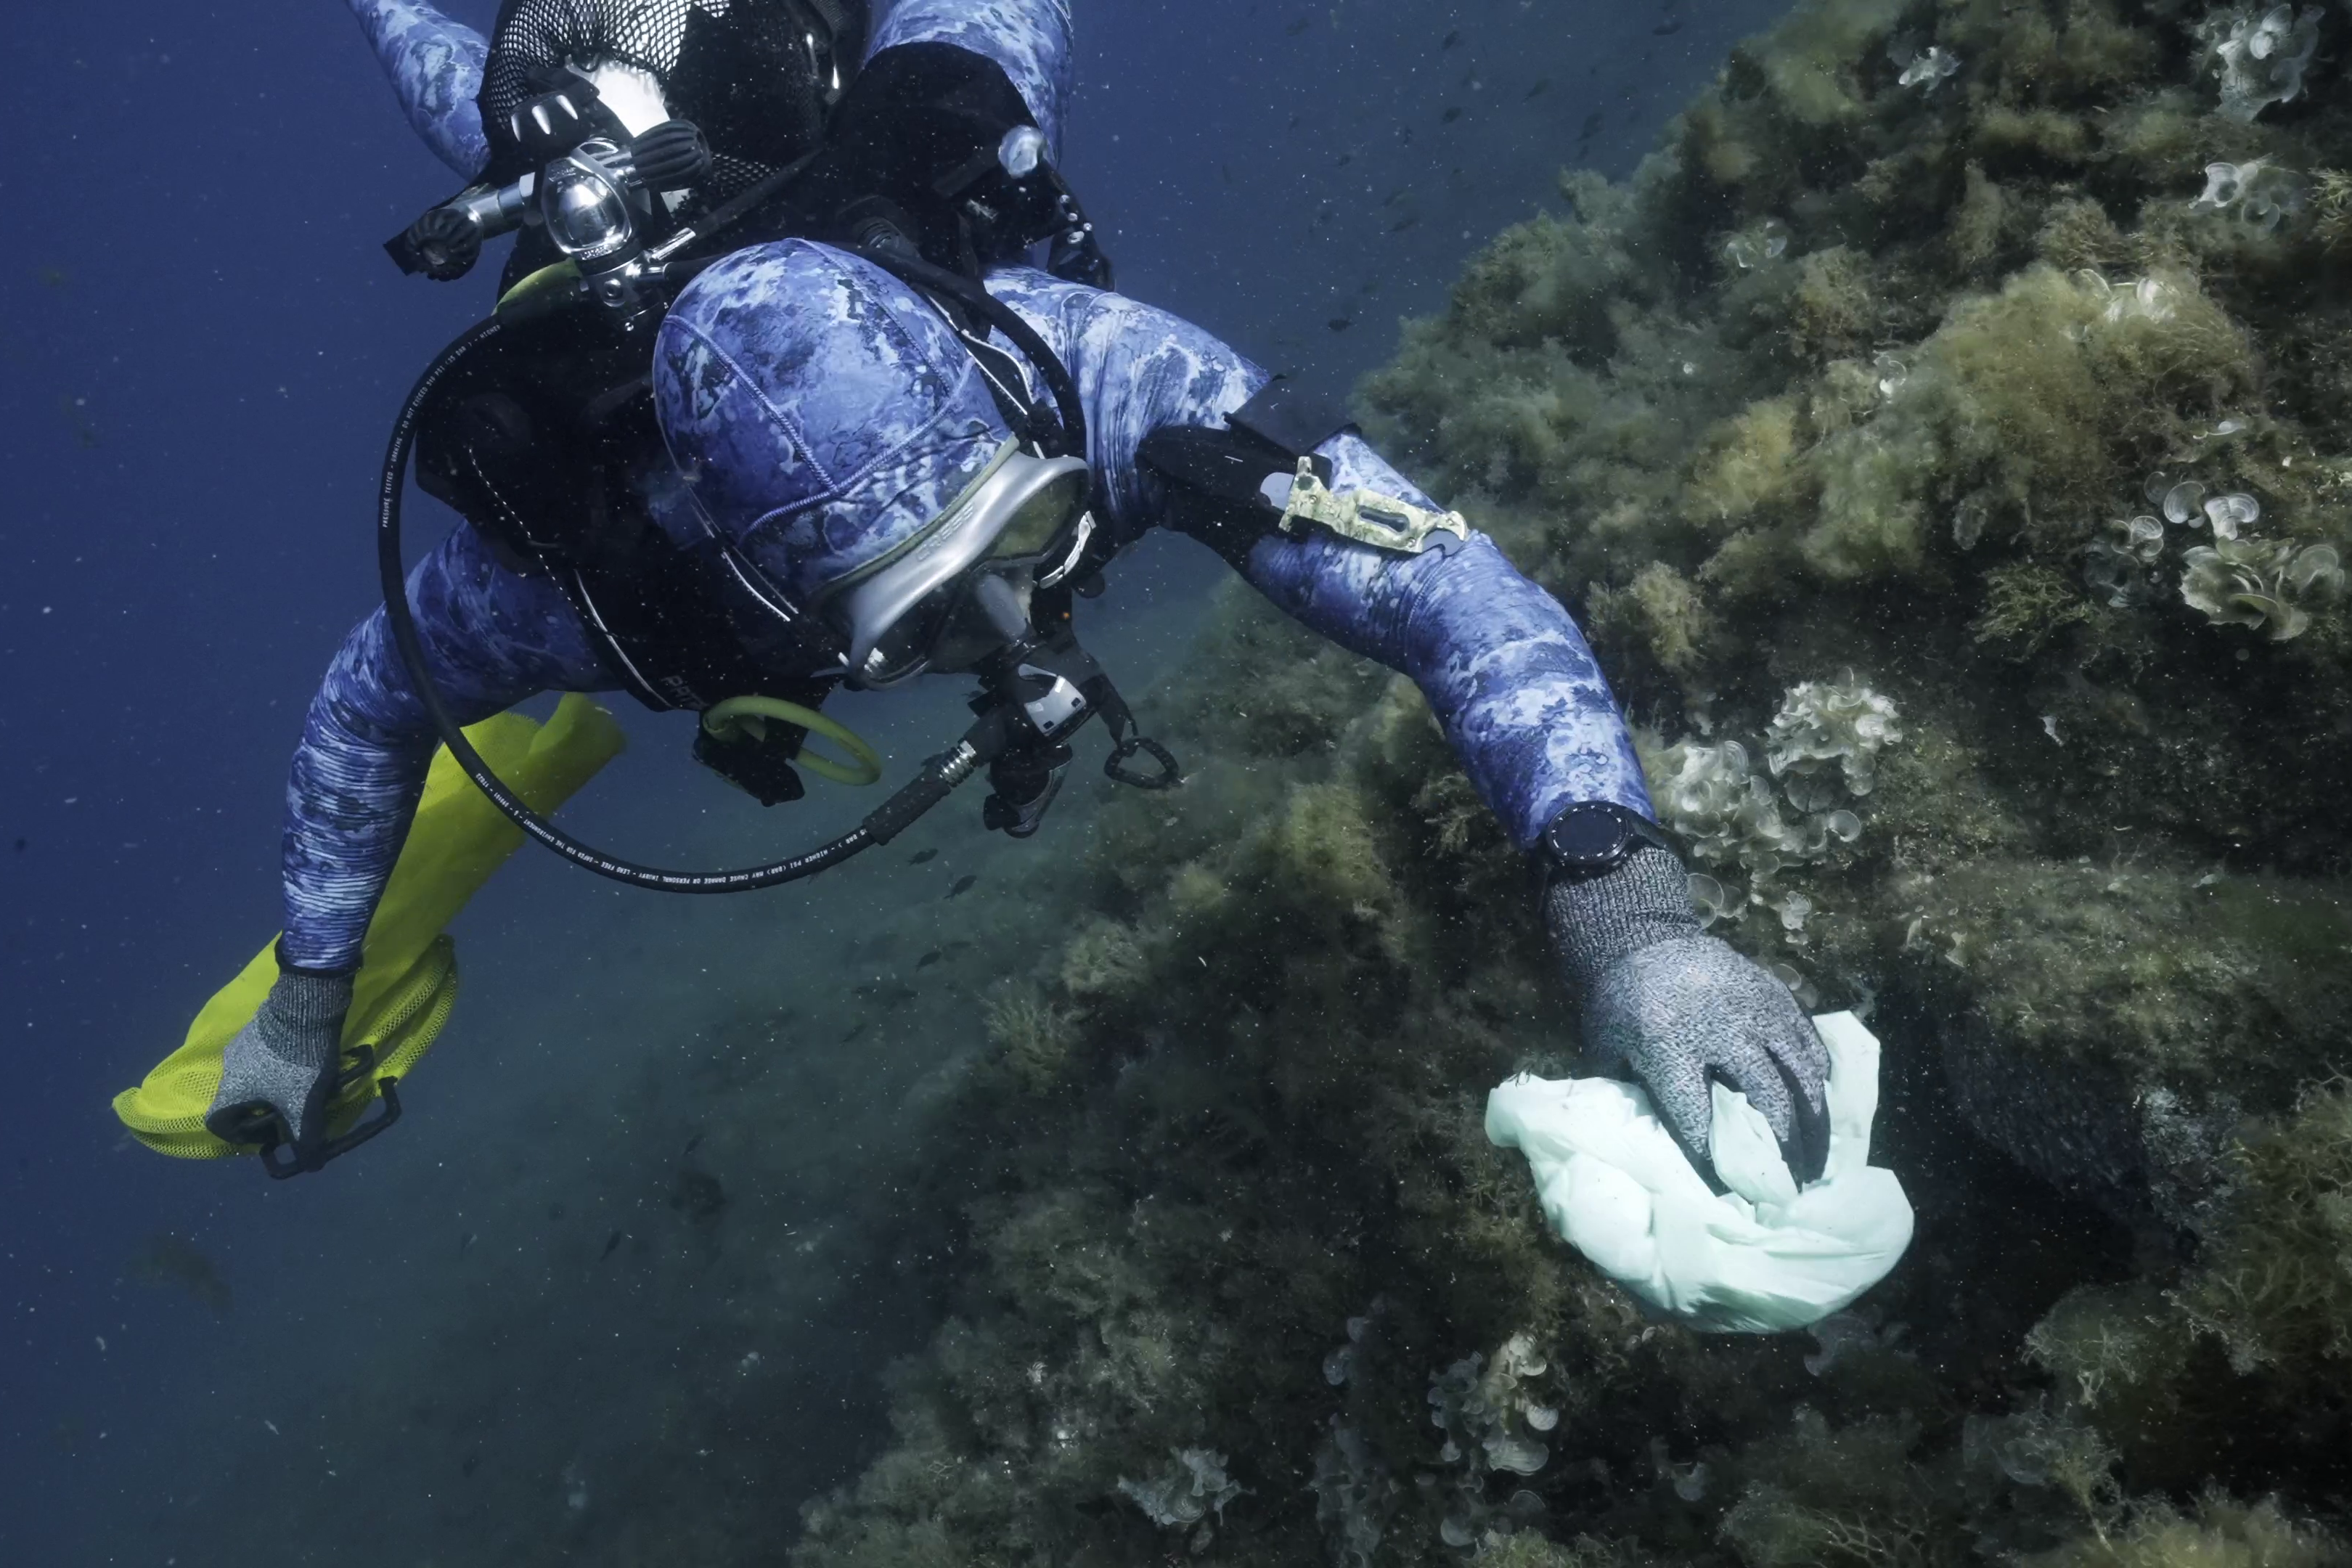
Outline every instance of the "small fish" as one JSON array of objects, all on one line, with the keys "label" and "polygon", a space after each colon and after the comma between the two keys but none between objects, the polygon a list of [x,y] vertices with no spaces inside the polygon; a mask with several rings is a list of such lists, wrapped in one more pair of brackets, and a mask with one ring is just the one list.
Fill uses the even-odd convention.
[{"label": "small fish", "polygon": [[976,874],[966,874],[952,884],[945,897],[950,899],[958,897],[971,889],[978,880]]},{"label": "small fish", "polygon": [[1680,18],[1671,17],[1653,27],[1652,32],[1654,36],[1669,36],[1679,31],[1683,25]]},{"label": "small fish", "polygon": [[1409,184],[1394,190],[1384,197],[1381,205],[1384,207],[1391,206],[1411,193],[1412,187]]},{"label": "small fish", "polygon": [[1234,177],[1229,163],[1221,163],[1220,167],[1223,182],[1228,184],[1234,184]]},{"label": "small fish", "polygon": [[1312,26],[1312,16],[1302,16],[1286,26],[1284,36],[1294,37],[1299,36]]},{"label": "small fish", "polygon": [[1343,332],[1350,328],[1354,323],[1350,319],[1343,317],[1336,317],[1327,320],[1327,329],[1335,333]]},{"label": "small fish", "polygon": [[461,1254],[470,1249],[477,1238],[477,1233],[468,1231],[462,1234],[460,1238],[459,1248]]},{"label": "small fish", "polygon": [[941,950],[935,948],[923,954],[917,962],[916,968],[921,970],[940,962],[943,955]]},{"label": "small fish", "polygon": [[866,1032],[869,1026],[869,1021],[861,1020],[848,1030],[840,1039],[839,1043],[845,1044],[854,1041]]},{"label": "small fish", "polygon": [[154,1288],[176,1288],[209,1310],[217,1318],[226,1318],[233,1303],[232,1289],[211,1259],[190,1241],[165,1232],[151,1237],[131,1261],[129,1273],[142,1283]]},{"label": "small fish", "polygon": [[1454,29],[1448,32],[1441,41],[1441,52],[1451,49],[1458,46],[1462,40],[1462,35],[1460,29]]},{"label": "small fish", "polygon": [[689,1138],[682,1151],[681,1157],[692,1153],[699,1145],[703,1140],[704,1132],[698,1131]]},{"label": "small fish", "polygon": [[1417,216],[1409,215],[1390,226],[1390,233],[1401,233],[1416,226],[1420,221]]},{"label": "small fish", "polygon": [[1549,83],[1548,77],[1540,77],[1531,85],[1523,97],[1528,100],[1531,100],[1542,94],[1548,89]]},{"label": "small fish", "polygon": [[620,1229],[615,1229],[610,1233],[597,1260],[601,1262],[609,1258],[619,1247],[625,1238],[625,1232]]},{"label": "small fish", "polygon": [[262,1418],[262,1425],[274,1436],[282,1436],[280,1431],[272,1421],[268,1418]]},{"label": "small fish", "polygon": [[1588,141],[1597,133],[1603,122],[1604,116],[1602,111],[1595,110],[1589,114],[1584,121],[1579,133],[1580,142]]},{"label": "small fish", "polygon": [[910,858],[909,863],[915,865],[925,864],[936,858],[940,851],[936,847],[918,850]]},{"label": "small fish", "polygon": [[1464,111],[1460,106],[1452,106],[1445,109],[1441,115],[1441,123],[1450,124],[1459,120]]},{"label": "small fish", "polygon": [[27,839],[21,837],[15,838],[13,847],[16,853],[24,853],[27,847]]},{"label": "small fish", "polygon": [[1335,167],[1345,167],[1352,163],[1354,156],[1353,153],[1346,153],[1339,155],[1336,162]]}]

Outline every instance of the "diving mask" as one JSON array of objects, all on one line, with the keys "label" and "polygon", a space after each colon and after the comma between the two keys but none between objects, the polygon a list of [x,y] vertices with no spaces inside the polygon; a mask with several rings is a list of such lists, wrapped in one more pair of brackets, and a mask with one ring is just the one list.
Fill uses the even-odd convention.
[{"label": "diving mask", "polygon": [[1091,486],[1087,464],[1076,457],[1043,457],[1009,438],[938,517],[898,548],[829,589],[821,606],[847,637],[849,683],[866,689],[893,686],[921,673],[967,670],[986,655],[1031,634],[1030,602],[1037,589],[1055,587],[1076,569],[1093,535],[1094,520],[1087,510]]}]

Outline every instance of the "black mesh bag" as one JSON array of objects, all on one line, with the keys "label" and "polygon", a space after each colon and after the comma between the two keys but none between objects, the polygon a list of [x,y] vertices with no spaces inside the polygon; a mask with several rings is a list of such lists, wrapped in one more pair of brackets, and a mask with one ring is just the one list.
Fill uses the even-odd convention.
[{"label": "black mesh bag", "polygon": [[694,195],[700,205],[717,204],[817,145],[827,110],[862,55],[868,19],[866,0],[503,0],[478,100],[491,151],[488,179],[500,184],[530,171],[509,125],[513,111],[532,98],[562,85],[566,63],[583,68],[618,63],[647,72],[660,84],[667,112],[699,126],[714,154],[711,174]]}]

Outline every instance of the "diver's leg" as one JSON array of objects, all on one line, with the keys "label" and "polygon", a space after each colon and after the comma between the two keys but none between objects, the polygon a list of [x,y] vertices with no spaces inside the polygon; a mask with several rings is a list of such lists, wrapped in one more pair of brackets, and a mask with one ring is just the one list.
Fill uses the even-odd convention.
[{"label": "diver's leg", "polygon": [[477,177],[488,163],[488,150],[477,101],[488,47],[481,35],[446,16],[425,0],[349,0],[400,100],[409,123],[440,159],[466,180]]},{"label": "diver's leg", "polygon": [[[334,659],[307,717],[289,782],[283,869],[286,918],[278,950],[280,972],[262,1006],[225,1048],[221,1082],[205,1118],[207,1127],[228,1142],[269,1142],[272,1118],[299,1161],[319,1151],[363,938],[414,813],[435,743],[434,730],[390,638],[381,608],[353,631]],[[478,721],[542,689],[599,689],[611,684],[569,606],[548,582],[517,576],[494,563],[471,528],[462,526],[414,569],[407,586],[435,684],[462,723]]]}]

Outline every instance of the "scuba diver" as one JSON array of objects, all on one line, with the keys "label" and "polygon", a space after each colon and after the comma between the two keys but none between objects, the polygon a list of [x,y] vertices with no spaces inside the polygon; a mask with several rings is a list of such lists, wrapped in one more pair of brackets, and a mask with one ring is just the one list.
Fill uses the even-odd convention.
[{"label": "scuba diver", "polygon": [[[277,979],[231,1041],[205,1125],[280,1175],[315,1170],[383,1124],[331,1136],[326,1105],[371,1066],[341,1047],[363,937],[402,846],[437,740],[525,833],[596,873],[652,889],[718,892],[797,880],[887,840],[972,775],[987,773],[983,825],[1021,838],[1037,831],[1092,718],[1112,742],[1106,773],[1139,788],[1181,782],[1076,635],[1075,612],[1123,549],[1157,525],[1194,536],[1304,626],[1416,681],[1477,792],[1537,868],[1540,915],[1580,1008],[1589,1059],[1633,1071],[1702,1173],[1709,1172],[1712,1079],[1748,1094],[1802,1182],[1823,1168],[1827,1051],[1786,986],[1701,928],[1611,689],[1570,615],[1483,536],[1404,479],[1336,412],[1196,326],[1109,290],[1109,268],[1055,164],[1069,45],[1063,0],[899,0],[874,22],[832,0],[618,0],[610,9],[725,18],[741,39],[770,7],[796,26],[800,48],[741,49],[684,133],[683,48],[614,56],[610,41],[534,37],[516,21],[549,0],[509,0],[488,48],[413,0],[353,0],[426,140],[474,184],[393,243],[396,258],[454,277],[469,243],[520,223],[545,265],[511,266],[498,313],[444,351],[400,411],[380,496],[378,544],[387,598],[343,643],[309,710],[290,775]],[[707,873],[639,868],[581,843],[529,808],[481,760],[460,730],[541,692],[627,690],[653,708],[698,711],[697,757],[769,804],[798,797],[807,733],[845,734],[816,710],[833,689],[887,689],[929,673],[976,679],[972,726],[846,836],[772,866]],[[400,497],[412,455],[419,484],[466,520],[404,576]],[[766,144],[712,128],[758,92],[820,107]],[[496,115],[494,85],[528,77],[528,93]],[[648,93],[632,120],[610,100]]]}]

